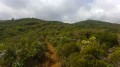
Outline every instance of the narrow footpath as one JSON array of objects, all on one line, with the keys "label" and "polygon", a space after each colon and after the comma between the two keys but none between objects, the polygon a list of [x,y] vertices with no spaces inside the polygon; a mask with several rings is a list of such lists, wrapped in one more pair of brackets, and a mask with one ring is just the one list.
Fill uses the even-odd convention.
[{"label": "narrow footpath", "polygon": [[58,60],[57,52],[55,48],[53,47],[51,43],[47,42],[50,54],[49,67],[61,67],[61,65],[59,61]]}]

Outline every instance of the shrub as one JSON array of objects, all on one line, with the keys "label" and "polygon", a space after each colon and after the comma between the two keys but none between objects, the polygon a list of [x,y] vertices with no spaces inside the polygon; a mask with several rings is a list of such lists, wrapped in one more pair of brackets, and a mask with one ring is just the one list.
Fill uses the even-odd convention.
[{"label": "shrub", "polygon": [[57,50],[59,56],[67,57],[72,53],[79,52],[80,51],[79,47],[77,47],[75,43],[67,43],[61,46],[59,46],[58,45]]},{"label": "shrub", "polygon": [[116,50],[108,56],[109,61],[115,66],[113,67],[119,67],[120,65],[120,48],[119,48]]},{"label": "shrub", "polygon": [[95,58],[91,55],[82,55],[79,53],[73,53],[67,58],[67,62],[66,66],[73,67],[93,67],[95,62]]},{"label": "shrub", "polygon": [[33,40],[30,39],[30,38],[24,37],[26,38],[22,38],[19,42],[18,40],[18,43],[13,42],[13,43],[8,42],[7,44],[7,42],[3,45],[7,46],[3,49],[5,50],[4,55],[3,54],[0,58],[3,58],[4,63],[3,61],[2,64],[5,64],[9,67],[17,67],[15,66],[21,67],[25,67],[29,65],[32,65],[33,66],[39,62],[42,62],[46,60],[44,60],[46,57],[46,53],[44,52],[47,52],[47,47],[46,43],[38,41],[37,39]]},{"label": "shrub", "polygon": [[87,55],[91,55],[95,57],[96,59],[100,59],[106,56],[107,55],[105,51],[102,50],[97,47],[89,45],[88,45],[82,50],[81,50],[80,54],[81,52],[81,56],[83,54]]},{"label": "shrub", "polygon": [[102,32],[104,33],[100,33],[97,35],[97,39],[100,43],[100,45],[103,45],[104,44],[111,48],[112,47],[119,44],[117,39],[117,35],[116,34],[107,32]]}]

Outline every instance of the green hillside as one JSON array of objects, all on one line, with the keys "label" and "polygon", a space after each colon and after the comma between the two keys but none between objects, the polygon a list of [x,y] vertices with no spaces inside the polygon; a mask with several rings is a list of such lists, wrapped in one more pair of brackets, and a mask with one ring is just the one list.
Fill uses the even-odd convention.
[{"label": "green hillside", "polygon": [[[56,21],[46,21],[34,18],[22,18],[24,19],[20,19],[14,20],[15,19],[9,20],[0,21],[0,67],[119,67],[120,65],[120,48],[119,44],[120,40],[120,24],[118,24],[106,22],[94,20],[88,20],[79,22],[72,24],[64,23]],[[55,54],[50,53],[51,50]],[[53,59],[55,58],[55,60],[53,63],[52,59]],[[50,57],[53,55],[54,57]]]}]

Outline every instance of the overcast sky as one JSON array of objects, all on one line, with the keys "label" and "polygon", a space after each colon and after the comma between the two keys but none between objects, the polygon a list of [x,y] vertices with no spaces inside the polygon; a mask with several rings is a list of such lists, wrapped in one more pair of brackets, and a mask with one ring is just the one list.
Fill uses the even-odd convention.
[{"label": "overcast sky", "polygon": [[46,20],[54,20],[56,21],[71,22],[69,23],[74,22],[81,21],[89,19],[105,21],[107,21],[115,23],[120,23],[120,0],[0,0],[0,20],[11,19],[13,16],[16,19],[20,18],[33,17]]}]

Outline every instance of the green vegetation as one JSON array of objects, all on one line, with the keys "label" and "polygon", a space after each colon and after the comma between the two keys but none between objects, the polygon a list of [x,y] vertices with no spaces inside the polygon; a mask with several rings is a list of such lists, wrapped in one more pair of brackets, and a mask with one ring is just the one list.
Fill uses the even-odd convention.
[{"label": "green vegetation", "polygon": [[120,25],[106,22],[92,20],[88,20],[79,22],[73,24],[69,24],[56,21],[44,21],[39,19],[33,18],[24,18],[24,19],[0,21],[0,67],[35,67],[37,66],[42,67],[42,65],[48,62],[50,62],[49,53],[49,49],[47,45],[47,42],[51,43],[56,49],[59,61],[61,62],[61,67],[119,67],[120,65],[120,44],[119,46],[120,38]]}]

